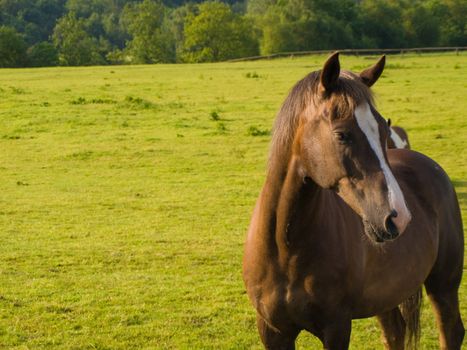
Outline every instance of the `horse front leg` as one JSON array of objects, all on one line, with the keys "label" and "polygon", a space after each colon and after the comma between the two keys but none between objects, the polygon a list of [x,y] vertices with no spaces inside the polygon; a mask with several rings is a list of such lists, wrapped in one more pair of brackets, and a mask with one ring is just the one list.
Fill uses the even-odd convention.
[{"label": "horse front leg", "polygon": [[386,350],[404,350],[405,346],[405,335],[406,325],[399,308],[395,308],[385,313],[377,316],[379,322],[383,332],[383,342]]},{"label": "horse front leg", "polygon": [[446,293],[434,292],[427,287],[427,292],[435,312],[440,333],[439,337],[440,349],[445,350],[460,350],[462,346],[465,330],[460,315],[457,290],[448,292]]},{"label": "horse front leg", "polygon": [[351,331],[351,317],[337,318],[335,321],[331,322],[324,327],[322,334],[322,340],[325,350],[345,350],[349,348],[350,339]]},{"label": "horse front leg", "polygon": [[257,325],[260,337],[266,349],[271,350],[295,350],[295,340],[299,333],[299,330],[295,329],[283,330],[279,330],[269,326],[259,314],[257,314]]},{"label": "horse front leg", "polygon": [[[461,253],[458,253],[458,265],[446,267],[442,266],[430,274],[425,283],[426,291],[434,310],[436,316],[439,332],[439,337],[440,349],[445,350],[461,350],[465,332],[460,313],[459,304],[458,291],[462,275],[462,264],[463,258]],[[438,257],[439,263],[443,262]],[[463,245],[457,249],[463,249]],[[452,252],[451,256],[456,256]]]}]

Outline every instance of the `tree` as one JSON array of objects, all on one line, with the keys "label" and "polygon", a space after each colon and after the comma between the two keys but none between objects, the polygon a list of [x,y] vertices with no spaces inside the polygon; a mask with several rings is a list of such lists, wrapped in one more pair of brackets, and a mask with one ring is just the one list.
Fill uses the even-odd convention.
[{"label": "tree", "polygon": [[[260,40],[262,53],[267,54],[284,51],[298,51],[320,49],[331,49],[352,47],[355,43],[353,22],[357,17],[357,9],[355,1],[351,0],[284,0],[274,3],[270,0],[253,0],[249,5],[249,10],[261,30],[262,36]],[[261,7],[268,2],[273,3],[265,8]]]},{"label": "tree", "polygon": [[[201,62],[222,60],[237,57],[280,52],[322,49],[361,48],[390,48],[439,45],[444,46],[467,46],[467,0],[207,0],[0,0],[0,25],[11,28],[22,37],[13,41],[10,30],[8,39],[3,38],[4,43],[25,42],[30,62],[26,62],[24,47],[15,60],[15,65],[49,65],[56,61],[54,50],[59,53],[59,65],[82,65],[115,63]],[[5,63],[8,55],[15,54],[13,48],[0,52]],[[55,50],[48,43],[52,39]]]},{"label": "tree", "polygon": [[188,3],[184,5],[179,7],[178,7],[170,12],[169,19],[169,27],[173,37],[175,45],[175,56],[177,61],[181,61],[181,58],[183,55],[185,36],[184,38],[185,29],[185,25],[187,22],[187,18],[191,18],[197,14],[198,10],[196,5],[192,3]]},{"label": "tree", "polygon": [[188,15],[184,30],[184,42],[183,47],[182,60],[189,62],[204,62],[219,61],[239,57],[252,56],[258,53],[257,41],[255,37],[252,23],[246,19],[237,14],[233,13],[228,5],[215,1],[208,1],[198,5],[198,15]]},{"label": "tree", "polygon": [[59,62],[58,59],[58,54],[57,50],[53,44],[46,41],[44,41],[32,46],[28,50],[28,61],[30,67],[44,67],[57,66]]},{"label": "tree", "polygon": [[265,13],[256,17],[256,22],[261,29],[262,35],[260,42],[261,54],[268,54],[282,52],[298,51],[299,49],[296,44],[292,28],[294,24],[286,18],[282,9],[278,6],[270,6]]},{"label": "tree", "polygon": [[131,40],[127,41],[125,52],[130,63],[150,63],[171,62],[175,62],[175,45],[172,33],[169,28],[167,17],[167,10],[161,0],[145,0],[141,3],[137,4],[129,4],[124,8],[121,21],[131,37]]},{"label": "tree", "polygon": [[406,47],[407,43],[405,39],[404,27],[401,25],[402,17],[402,9],[398,2],[382,0],[363,0],[360,6],[362,19],[361,20],[363,36],[365,36],[369,41],[374,43],[373,47],[380,48],[393,48]]},{"label": "tree", "polygon": [[403,7],[403,25],[408,46],[415,47],[425,47],[438,45],[440,34],[440,26],[439,19],[434,16],[433,12],[422,3],[420,2],[416,2],[411,6]]},{"label": "tree", "polygon": [[22,67],[26,65],[27,58],[26,51],[27,44],[24,40],[22,35],[17,32],[14,28],[4,26],[0,26],[0,67]]},{"label": "tree", "polygon": [[55,25],[56,20],[64,14],[64,0],[0,0],[0,24],[2,24],[13,27],[24,35],[24,40],[30,45],[43,41],[47,41]]},{"label": "tree", "polygon": [[86,23],[87,32],[92,36],[98,38],[105,38],[113,47],[124,48],[125,41],[129,39],[128,35],[124,29],[120,22],[120,16],[126,4],[138,2],[135,0],[67,0],[66,6],[69,11],[76,13],[77,18],[84,18]]},{"label": "tree", "polygon": [[440,23],[440,39],[441,45],[450,46],[463,46],[467,45],[467,28],[466,24],[467,20],[467,3],[463,0],[434,0],[429,1],[428,6]]},{"label": "tree", "polygon": [[59,19],[53,33],[53,41],[55,46],[59,52],[59,64],[72,66],[89,65],[97,65],[106,63],[99,51],[99,45],[97,39],[93,38],[86,31],[85,20],[76,18],[75,13],[70,13]]}]

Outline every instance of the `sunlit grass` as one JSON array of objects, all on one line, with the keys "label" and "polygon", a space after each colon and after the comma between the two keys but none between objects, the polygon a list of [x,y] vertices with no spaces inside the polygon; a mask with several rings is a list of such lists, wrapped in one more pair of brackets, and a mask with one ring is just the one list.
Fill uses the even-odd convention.
[{"label": "sunlit grass", "polygon": [[[240,349],[261,348],[254,321],[255,314],[246,297],[241,277],[241,261],[244,237],[253,205],[264,179],[271,125],[276,112],[292,85],[307,73],[320,68],[326,56],[314,56],[270,61],[218,64],[0,70],[0,310],[0,348],[127,349],[161,348],[174,349]],[[467,128],[465,112],[467,106],[466,55],[462,54],[388,56],[388,69],[375,87],[379,112],[407,130],[413,147],[438,161],[446,170],[457,188],[465,224],[467,216]],[[382,349],[379,331],[373,320],[354,321],[351,349]],[[422,349],[437,349],[437,336],[429,306],[426,301],[423,316]],[[341,61],[343,68],[360,70],[374,63],[377,57],[343,57]],[[299,349],[319,347],[319,343],[311,336],[304,334],[299,337]],[[461,291],[462,316],[467,321],[467,285],[464,281]]]}]

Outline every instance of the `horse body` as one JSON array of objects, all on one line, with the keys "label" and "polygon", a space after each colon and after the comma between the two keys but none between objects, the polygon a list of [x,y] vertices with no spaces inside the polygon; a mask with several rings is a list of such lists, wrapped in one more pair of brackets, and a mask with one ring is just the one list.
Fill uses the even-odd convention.
[{"label": "horse body", "polygon": [[[403,190],[414,217],[406,233],[396,240],[387,242],[382,246],[376,245],[362,235],[363,229],[361,218],[333,191],[320,188],[312,184],[303,184],[297,194],[297,209],[287,231],[277,232],[271,225],[275,211],[267,212],[261,210],[273,190],[266,185],[257,205],[248,236],[244,275],[250,297],[264,319],[274,325],[279,317],[275,314],[287,315],[296,326],[312,331],[313,309],[327,311],[328,315],[319,315],[331,318],[336,314],[343,313],[352,318],[363,318],[377,315],[392,309],[415,293],[430,273],[437,258],[440,235],[445,249],[456,249],[463,245],[459,214],[442,222],[443,216],[441,212],[446,204],[452,207],[456,197],[446,177],[435,163],[413,151],[405,156],[410,159],[410,164],[433,169],[432,173],[426,174],[423,179],[417,179],[415,171],[405,164],[393,164],[393,169]],[[410,181],[424,180],[426,192],[412,192]],[[445,227],[448,237],[443,237],[443,232],[438,232],[437,227]],[[451,241],[447,239],[453,230],[458,240]],[[275,245],[283,249],[271,255]],[[423,198],[424,207],[419,203],[418,198]],[[283,187],[282,192],[291,190]],[[438,197],[439,201],[428,200]],[[380,279],[384,275],[384,284]]]},{"label": "horse body", "polygon": [[[303,149],[308,149],[303,137],[306,128],[301,124],[297,127],[290,147],[278,155],[273,149],[266,181],[255,207],[246,242],[243,273],[248,295],[257,311],[258,330],[265,347],[269,349],[293,349],[295,338],[302,329],[307,330],[319,338],[327,349],[346,349],[349,343],[352,319],[378,316],[384,333],[385,344],[388,349],[403,349],[406,322],[397,306],[417,294],[424,283],[437,312],[441,330],[440,343],[447,349],[460,349],[463,335],[463,328],[458,309],[457,291],[462,273],[463,257],[463,235],[459,209],[455,193],[446,174],[434,161],[416,152],[405,150],[388,150],[386,155],[393,173],[402,191],[411,214],[410,223],[405,227],[396,221],[405,231],[396,239],[390,234],[394,225],[388,224],[386,236],[375,229],[373,233],[358,212],[358,206],[351,207],[343,183],[337,191],[335,186],[322,186],[316,182],[324,181],[314,174],[312,179],[305,170]],[[380,215],[384,210],[384,204],[379,204],[376,210]],[[372,172],[370,177],[380,179]],[[338,181],[350,181],[342,178]]]}]

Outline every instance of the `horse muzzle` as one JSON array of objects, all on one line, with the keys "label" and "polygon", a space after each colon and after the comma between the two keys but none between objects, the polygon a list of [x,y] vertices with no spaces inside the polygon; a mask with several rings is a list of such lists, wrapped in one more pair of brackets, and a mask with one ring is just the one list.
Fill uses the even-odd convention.
[{"label": "horse muzzle", "polygon": [[398,215],[397,211],[393,210],[392,210],[390,214],[385,218],[384,225],[385,233],[384,237],[388,240],[390,240],[394,239],[398,237],[400,232],[397,226],[394,221],[394,220]]},{"label": "horse muzzle", "polygon": [[397,238],[401,233],[399,229],[394,220],[398,215],[397,211],[392,210],[390,214],[385,217],[382,225],[374,224],[370,221],[366,219],[363,220],[365,233],[369,238],[379,243],[393,240]]}]

